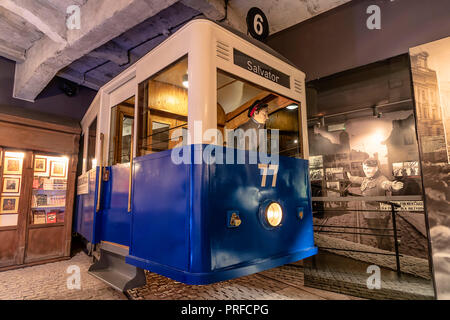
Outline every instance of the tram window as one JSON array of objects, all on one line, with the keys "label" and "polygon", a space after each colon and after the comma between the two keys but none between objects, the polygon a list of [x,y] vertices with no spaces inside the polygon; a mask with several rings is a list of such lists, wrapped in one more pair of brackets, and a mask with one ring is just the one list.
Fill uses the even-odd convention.
[{"label": "tram window", "polygon": [[152,123],[153,139],[153,149],[156,151],[160,151],[167,150],[169,147],[169,134],[170,124],[161,123],[159,122],[153,121]]},{"label": "tram window", "polygon": [[139,84],[138,119],[138,140],[137,155],[140,156],[147,154],[167,150],[186,143],[184,131],[187,127],[188,105],[188,60],[186,56],[149,79]]},{"label": "tram window", "polygon": [[121,103],[111,109],[110,137],[109,150],[109,165],[113,165],[117,164],[130,162],[131,147],[134,125],[134,110],[135,98],[133,97]]},{"label": "tram window", "polygon": [[91,170],[91,169],[96,167],[97,163],[95,158],[96,142],[97,121],[97,116],[89,127],[88,132],[88,140],[87,161],[87,171]]},{"label": "tram window", "polygon": [[[217,127],[224,134],[225,129],[232,130],[237,129],[248,121],[253,121],[248,116],[248,109],[255,101],[259,100],[268,104],[268,111],[269,115],[268,119],[265,123],[265,128],[268,129],[268,145],[270,142],[270,134],[272,129],[279,129],[279,154],[284,156],[295,157],[302,157],[301,142],[300,118],[299,103],[284,97],[264,88],[255,85],[222,71],[218,70],[217,75]],[[231,147],[232,143],[228,143],[225,134],[224,139],[227,146]],[[270,150],[270,144],[267,149]]]}]

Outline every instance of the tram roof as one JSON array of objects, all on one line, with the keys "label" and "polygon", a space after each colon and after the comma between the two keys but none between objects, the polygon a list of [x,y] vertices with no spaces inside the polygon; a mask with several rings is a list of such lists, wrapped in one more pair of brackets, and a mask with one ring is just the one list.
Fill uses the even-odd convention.
[{"label": "tram roof", "polygon": [[214,23],[225,29],[230,32],[240,37],[261,49],[273,56],[274,56],[279,59],[297,69],[298,69],[298,66],[297,66],[289,60],[273,49],[267,45],[260,41],[250,36],[232,28],[224,23],[213,20],[206,17],[200,16],[199,16],[195,18],[190,21],[199,20],[206,20]]},{"label": "tram roof", "polygon": [[[187,23],[185,25],[197,20],[205,20],[213,23],[234,34],[253,45],[289,65],[301,71],[296,65],[286,58],[267,45],[241,32],[236,30],[225,24],[221,22],[216,21],[203,16],[198,16],[191,20]],[[81,119],[81,124],[83,124],[84,119],[89,110],[96,100],[98,101],[100,93],[104,87],[108,86],[114,79],[111,79],[100,88],[82,120]],[[145,57],[145,55],[139,59],[116,76],[117,77],[122,74],[135,65],[143,58]],[[162,43],[157,46],[148,52],[149,53],[158,47]],[[163,43],[169,39],[170,37],[163,42]]]}]

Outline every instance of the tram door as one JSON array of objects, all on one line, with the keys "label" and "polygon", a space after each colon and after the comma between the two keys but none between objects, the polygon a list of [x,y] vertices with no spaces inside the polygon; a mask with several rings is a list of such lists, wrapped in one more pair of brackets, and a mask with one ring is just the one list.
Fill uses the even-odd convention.
[{"label": "tram door", "polygon": [[134,96],[119,103],[111,108],[108,160],[109,172],[107,179],[103,178],[102,190],[101,217],[102,223],[100,240],[129,247],[130,229],[130,216],[129,211],[131,200],[131,172],[132,162],[134,131],[134,110],[135,98]]}]

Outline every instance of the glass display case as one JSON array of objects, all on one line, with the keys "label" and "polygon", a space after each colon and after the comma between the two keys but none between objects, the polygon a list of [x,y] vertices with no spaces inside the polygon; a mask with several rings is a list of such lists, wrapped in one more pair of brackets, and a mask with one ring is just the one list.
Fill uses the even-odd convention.
[{"label": "glass display case", "polygon": [[67,187],[68,157],[59,157],[36,154],[34,158],[32,191],[30,223],[35,225],[38,224],[64,223]]},{"label": "glass display case", "polygon": [[63,125],[57,124],[60,119],[46,118],[26,118],[18,116],[13,118],[0,112],[0,271],[70,258],[72,227],[72,220],[76,174],[80,136],[81,131],[78,123],[67,122]]}]

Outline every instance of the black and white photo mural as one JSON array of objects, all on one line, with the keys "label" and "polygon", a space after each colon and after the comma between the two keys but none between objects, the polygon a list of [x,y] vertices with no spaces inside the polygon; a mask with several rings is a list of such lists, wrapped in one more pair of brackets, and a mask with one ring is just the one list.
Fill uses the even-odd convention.
[{"label": "black and white photo mural", "polygon": [[423,172],[423,183],[425,190],[425,204],[428,216],[434,277],[437,299],[450,299],[450,167],[450,37],[441,40],[426,44],[410,49],[411,64],[417,119],[417,125]]},{"label": "black and white photo mural", "polygon": [[[369,116],[345,120],[337,131],[330,129],[333,125],[315,126],[309,131],[310,160],[310,175],[314,197],[322,197],[327,200],[324,204],[325,216],[316,215],[316,223],[320,225],[326,221],[327,225],[340,225],[361,230],[365,228],[382,229],[392,228],[390,206],[382,202],[362,201],[339,202],[341,197],[377,197],[381,200],[391,196],[420,196],[413,200],[393,201],[403,206],[400,215],[402,243],[400,247],[400,253],[423,259],[427,270],[428,248],[422,200],[418,200],[422,194],[418,147],[415,129],[413,109],[400,111],[385,113],[380,118]],[[330,236],[388,251],[394,251],[393,239],[389,237],[337,233]]]}]

